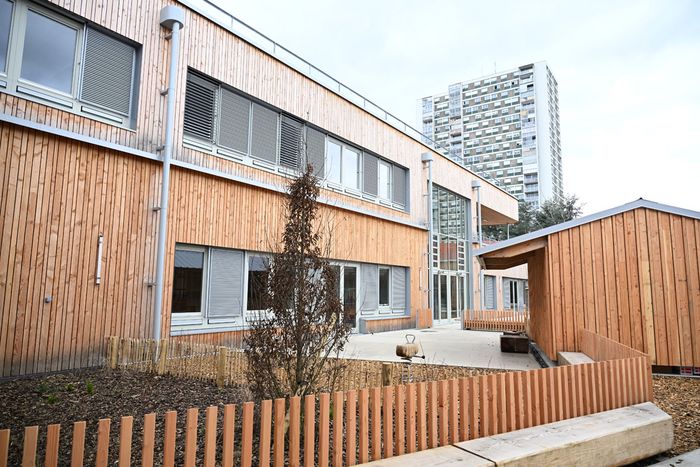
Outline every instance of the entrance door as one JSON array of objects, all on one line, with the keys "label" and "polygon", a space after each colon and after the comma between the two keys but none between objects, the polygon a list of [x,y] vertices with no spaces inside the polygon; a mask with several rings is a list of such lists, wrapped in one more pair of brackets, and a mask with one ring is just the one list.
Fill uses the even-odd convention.
[{"label": "entrance door", "polygon": [[464,297],[465,289],[465,277],[452,273],[441,273],[434,276],[434,304],[435,308],[434,315],[434,321],[438,324],[447,324],[460,319],[465,303]]}]

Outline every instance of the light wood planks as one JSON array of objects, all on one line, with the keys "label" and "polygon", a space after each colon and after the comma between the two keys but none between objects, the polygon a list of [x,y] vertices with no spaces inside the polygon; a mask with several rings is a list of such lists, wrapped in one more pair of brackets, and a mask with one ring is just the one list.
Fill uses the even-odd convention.
[{"label": "light wood planks", "polygon": [[579,335],[575,330],[582,327],[649,355],[654,365],[687,366],[700,367],[700,267],[698,257],[700,238],[700,220],[650,209],[640,208],[549,235],[548,246],[529,259],[528,264],[530,279],[530,335],[553,360],[558,351],[577,351],[580,347]]}]

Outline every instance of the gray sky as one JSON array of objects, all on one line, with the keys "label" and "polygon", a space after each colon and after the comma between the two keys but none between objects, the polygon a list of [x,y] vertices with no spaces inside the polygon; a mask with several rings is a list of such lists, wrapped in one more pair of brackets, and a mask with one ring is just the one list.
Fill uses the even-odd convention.
[{"label": "gray sky", "polygon": [[580,196],[587,214],[641,198],[700,211],[700,70],[700,1],[687,0],[645,1],[497,1],[333,0],[265,1],[217,0],[228,11],[416,128],[416,99],[446,90],[449,84],[536,61],[546,60],[559,83],[561,132],[565,192]]}]

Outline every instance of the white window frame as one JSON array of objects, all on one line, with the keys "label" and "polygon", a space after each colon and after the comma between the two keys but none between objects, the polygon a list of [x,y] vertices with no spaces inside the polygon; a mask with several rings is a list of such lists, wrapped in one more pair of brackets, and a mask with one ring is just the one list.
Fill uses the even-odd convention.
[{"label": "white window frame", "polygon": [[250,258],[256,257],[265,258],[268,262],[268,268],[271,257],[269,254],[258,252],[250,251],[245,251],[244,258],[244,276],[243,299],[243,313],[245,323],[249,322],[249,314],[254,313],[260,313],[265,311],[264,309],[248,310],[248,296],[249,286]]},{"label": "white window frame", "polygon": [[[377,196],[381,203],[381,201],[391,202],[392,198],[393,181],[392,174],[393,169],[392,164],[379,158],[378,165],[377,175],[378,177],[378,183]],[[387,190],[387,197],[382,196],[381,189],[383,184],[381,178],[381,169],[382,165],[388,168],[388,179],[385,185]]]},{"label": "white window frame", "polygon": [[[91,119],[129,129],[133,129],[136,121],[137,101],[138,96],[136,79],[139,67],[136,60],[134,64],[132,79],[130,114],[126,116],[120,113],[86,101],[81,100],[80,91],[88,26],[87,21],[75,19],[52,8],[26,0],[12,0],[13,6],[6,65],[6,70],[0,70],[0,89],[8,94],[73,113]],[[28,14],[29,10],[76,30],[76,39],[71,88],[70,94],[20,77],[21,71]],[[138,47],[112,34],[106,33],[112,37],[134,48],[138,58]]]},{"label": "white window frame", "polygon": [[171,292],[171,308],[170,312],[171,322],[171,326],[190,326],[194,325],[201,326],[206,324],[207,316],[207,309],[208,303],[207,299],[209,272],[209,248],[204,246],[184,244],[177,244],[174,251],[190,251],[203,253],[202,292],[201,303],[200,307],[201,311],[198,313],[174,313],[172,310],[172,289]]},{"label": "white window frame", "polygon": [[[362,177],[361,164],[363,153],[361,149],[343,142],[328,135],[326,137],[326,152],[324,158],[324,162],[326,169],[324,174],[327,184],[331,187],[361,196],[362,190]],[[340,182],[335,180],[331,180],[329,176],[331,164],[329,162],[329,153],[328,148],[330,143],[340,147],[340,162],[339,166],[340,178]],[[345,174],[344,165],[347,150],[357,154],[356,171],[354,175],[358,183],[355,186],[349,185],[347,180],[349,176]]]},{"label": "white window frame", "polygon": [[[379,314],[388,314],[392,313],[391,294],[391,267],[387,266],[379,265],[378,268],[377,280],[378,282],[377,292],[378,310]],[[382,304],[380,299],[381,295],[381,272],[384,268],[388,273],[388,280],[387,284],[388,288],[387,292],[388,300],[389,304]]]}]

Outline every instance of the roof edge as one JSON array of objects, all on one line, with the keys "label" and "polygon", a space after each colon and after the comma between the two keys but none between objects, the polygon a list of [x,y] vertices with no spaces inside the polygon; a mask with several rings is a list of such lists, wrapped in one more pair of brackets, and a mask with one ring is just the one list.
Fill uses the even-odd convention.
[{"label": "roof edge", "polygon": [[626,212],[640,208],[646,208],[700,220],[700,212],[663,204],[641,198],[637,200],[612,208],[555,225],[510,239],[498,242],[488,246],[478,249],[473,252],[473,256],[480,256],[498,250],[568,229]]}]

